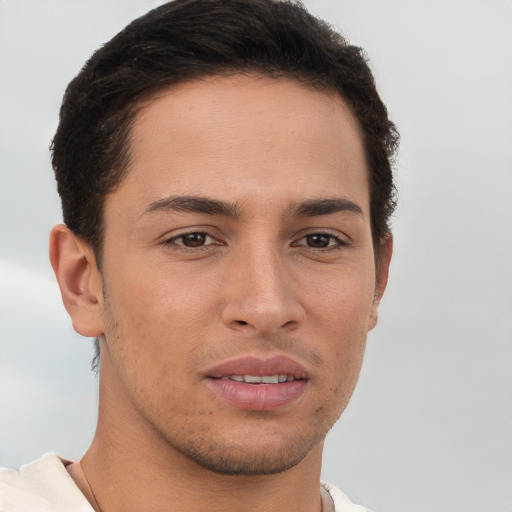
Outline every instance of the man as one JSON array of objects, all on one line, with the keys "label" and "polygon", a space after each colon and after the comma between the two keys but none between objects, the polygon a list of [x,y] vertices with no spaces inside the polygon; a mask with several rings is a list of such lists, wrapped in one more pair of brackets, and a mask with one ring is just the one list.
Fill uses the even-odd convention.
[{"label": "man", "polygon": [[49,256],[76,332],[97,339],[100,386],[98,425],[94,441],[80,461],[70,462],[49,454],[19,471],[0,470],[0,510],[97,511],[352,511],[364,511],[331,485],[319,484],[323,439],[348,402],[358,376],[368,331],[376,324],[379,301],[385,289],[393,244],[387,221],[395,205],[390,162],[398,139],[361,52],[297,4],[267,0],[178,0],[159,7],[134,22],[94,54],[67,89],[52,152],[65,223],[52,229]]}]

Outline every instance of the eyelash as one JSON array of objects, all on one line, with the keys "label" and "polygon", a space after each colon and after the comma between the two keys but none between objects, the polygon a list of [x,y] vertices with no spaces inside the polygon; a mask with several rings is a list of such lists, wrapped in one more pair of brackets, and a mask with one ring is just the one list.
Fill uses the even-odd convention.
[{"label": "eyelash", "polygon": [[[309,250],[315,251],[315,253],[324,253],[332,251],[341,250],[349,246],[351,244],[347,241],[331,233],[319,232],[313,232],[305,235],[301,237],[298,241],[293,244],[294,246],[303,247]],[[299,242],[308,238],[309,237],[325,237],[329,239],[327,247],[313,247],[309,245],[305,244],[300,244]]]},{"label": "eyelash", "polygon": [[[185,232],[167,239],[163,241],[163,246],[170,246],[174,245],[179,250],[190,252],[197,252],[202,250],[206,250],[210,245],[221,245],[221,242],[217,241],[215,237],[209,233],[205,231],[192,231],[190,232]],[[188,246],[183,243],[177,243],[181,238],[182,242],[185,237],[193,235],[203,235],[206,239],[209,238],[217,242],[194,246]]]},{"label": "eyelash", "polygon": [[[223,245],[223,243],[218,241],[215,237],[206,231],[192,231],[177,235],[163,241],[163,246],[170,246],[174,245],[178,250],[190,252],[195,252],[207,250],[212,245]],[[295,247],[304,247],[315,251],[316,252],[326,252],[336,250],[340,250],[350,245],[347,241],[342,239],[334,234],[322,232],[314,232],[304,235],[291,245]],[[305,243],[306,244],[298,243],[303,240],[307,240],[310,237],[325,237],[329,239],[327,247],[313,247]],[[199,235],[203,236],[206,241],[209,237],[214,242],[206,243],[206,242],[196,246],[188,246],[183,243],[185,237],[195,236]],[[177,243],[180,239],[182,243]]]}]

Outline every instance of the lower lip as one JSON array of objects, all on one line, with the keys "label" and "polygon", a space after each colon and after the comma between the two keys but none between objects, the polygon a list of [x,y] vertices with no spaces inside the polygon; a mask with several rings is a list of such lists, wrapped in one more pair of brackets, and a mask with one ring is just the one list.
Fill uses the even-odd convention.
[{"label": "lower lip", "polygon": [[210,387],[216,394],[229,403],[234,406],[245,410],[264,411],[274,410],[286,406],[300,397],[305,391],[307,384],[307,380],[299,380],[289,381],[277,384],[252,384],[226,379],[215,379],[211,378],[207,380]]}]

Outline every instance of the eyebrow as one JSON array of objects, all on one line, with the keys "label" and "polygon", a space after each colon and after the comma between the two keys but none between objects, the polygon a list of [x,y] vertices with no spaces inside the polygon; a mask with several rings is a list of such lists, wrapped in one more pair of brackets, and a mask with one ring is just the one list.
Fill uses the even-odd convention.
[{"label": "eyebrow", "polygon": [[234,218],[239,215],[239,209],[236,204],[212,199],[194,196],[171,196],[152,202],[142,215],[159,211],[170,212],[201,213],[211,215],[220,215]]},{"label": "eyebrow", "polygon": [[311,200],[307,200],[292,206],[292,211],[295,216],[300,217],[310,217],[327,215],[339,212],[351,212],[364,217],[364,215],[361,207],[355,203],[345,198],[326,198],[328,199]]},{"label": "eyebrow", "polygon": [[[142,215],[160,211],[167,212],[201,213],[201,214],[225,216],[232,218],[237,218],[240,214],[239,208],[237,204],[214,199],[195,196],[170,196],[152,202],[147,208]],[[307,200],[291,205],[290,212],[293,216],[300,217],[311,217],[327,215],[339,212],[351,212],[364,217],[361,207],[355,203],[345,198],[327,198],[325,199],[315,199]]]}]

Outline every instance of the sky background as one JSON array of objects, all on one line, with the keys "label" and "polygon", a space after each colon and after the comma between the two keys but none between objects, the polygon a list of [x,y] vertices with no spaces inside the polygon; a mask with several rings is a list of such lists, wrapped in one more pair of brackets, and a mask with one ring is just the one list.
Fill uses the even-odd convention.
[{"label": "sky background", "polygon": [[[512,4],[511,0],[307,0],[309,10],[327,19],[354,43],[366,48],[382,95],[402,135],[396,178],[400,194],[394,222],[395,250],[388,290],[381,307],[380,324],[371,334],[359,385],[348,408],[326,440],[323,477],[348,493],[352,499],[378,512],[512,512]],[[67,458],[80,457],[92,439],[96,417],[97,381],[89,369],[93,343],[73,333],[47,258],[47,238],[52,225],[60,221],[60,208],[49,161],[48,146],[56,128],[58,111],[64,88],[91,53],[132,19],[162,2],[145,0],[0,0],[0,465],[16,467],[52,450]]]}]

